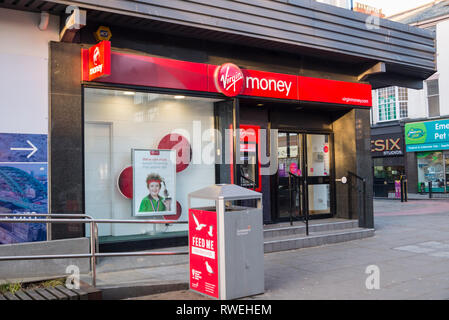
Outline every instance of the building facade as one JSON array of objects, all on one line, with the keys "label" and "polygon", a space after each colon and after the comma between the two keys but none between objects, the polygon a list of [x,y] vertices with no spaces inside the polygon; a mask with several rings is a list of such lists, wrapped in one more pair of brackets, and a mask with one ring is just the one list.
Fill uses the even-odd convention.
[{"label": "building facade", "polygon": [[[382,28],[376,32],[366,27],[366,15],[321,3],[269,1],[253,6],[237,1],[232,2],[232,8],[193,3],[135,5],[134,1],[117,1],[112,9],[108,1],[77,1],[78,9],[88,13],[85,26],[74,32],[69,40],[64,36],[66,1],[36,1],[35,9],[45,8],[53,16],[60,17],[59,40],[48,39],[48,113],[49,211],[55,213],[85,213],[95,218],[118,219],[138,219],[145,218],[187,220],[189,193],[213,184],[235,183],[263,193],[263,217],[265,224],[289,220],[294,202],[296,216],[307,213],[312,217],[358,218],[362,227],[373,227],[372,202],[367,201],[364,217],[357,208],[360,204],[356,197],[348,198],[348,187],[337,180],[351,172],[372,184],[370,130],[371,91],[387,81],[391,85],[416,85],[434,73],[434,41],[432,33],[415,28],[405,30],[403,25],[381,19]],[[186,225],[164,225],[150,226],[105,224],[99,229],[101,245],[148,248],[154,245],[168,245],[186,237]],[[88,230],[77,224],[57,224],[47,233],[51,240],[89,235]],[[292,176],[299,182],[298,196],[294,198],[289,190]],[[6,7],[15,11],[32,9],[13,2]],[[95,35],[113,36],[99,47]],[[168,165],[169,156],[176,157],[176,165]],[[375,70],[382,63],[382,75]],[[404,48],[403,41],[415,44]],[[368,190],[367,199],[372,199],[372,192]],[[151,188],[152,184],[156,189],[154,197]],[[98,72],[103,77],[93,78]]]},{"label": "building facade", "polygon": [[[48,83],[49,75],[49,41],[59,41],[59,18],[53,15],[43,16],[37,12],[31,12],[0,8],[0,67],[3,75],[0,80],[1,101],[0,134],[0,213],[48,213],[48,172],[47,141],[49,129],[48,123],[49,113]],[[0,224],[0,243],[11,243],[42,240],[46,239],[46,225]]]},{"label": "building facade", "polygon": [[[449,1],[437,1],[390,17],[390,19],[426,29],[436,33],[436,54],[437,72],[426,80],[422,89],[416,89],[400,87],[387,87],[373,91],[373,107],[371,117],[372,131],[381,134],[388,133],[392,130],[403,133],[401,138],[407,145],[407,153],[405,157],[395,158],[395,165],[389,162],[382,164],[378,161],[373,168],[375,180],[388,186],[388,193],[393,197],[394,185],[382,177],[391,176],[388,172],[396,171],[397,165],[405,170],[400,174],[407,176],[409,182],[408,189],[411,193],[428,192],[430,181],[433,192],[448,192],[446,171],[449,173],[449,168],[446,164],[445,133],[443,129],[437,131],[434,127],[443,128],[442,124],[449,116],[449,108],[448,83],[449,74],[446,72],[449,61],[447,53],[449,46],[448,38],[449,32]],[[427,126],[433,135],[442,134],[432,148],[429,141],[421,137],[417,138],[420,134],[418,128],[427,134]],[[389,196],[384,191],[381,196]],[[396,175],[395,180],[400,176]]]}]

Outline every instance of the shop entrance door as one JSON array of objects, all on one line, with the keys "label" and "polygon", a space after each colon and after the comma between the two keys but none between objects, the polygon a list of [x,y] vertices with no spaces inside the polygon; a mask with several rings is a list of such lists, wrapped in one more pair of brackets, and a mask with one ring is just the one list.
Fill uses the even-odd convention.
[{"label": "shop entrance door", "polygon": [[[299,217],[303,216],[308,212],[310,218],[331,217],[333,213],[332,207],[331,178],[332,174],[331,169],[331,146],[329,134],[304,134],[293,132],[280,132],[278,134],[278,161],[277,184],[277,211],[276,220],[285,220],[290,218],[291,210],[294,217]],[[294,179],[298,179],[298,184],[297,193],[293,192],[292,185]]]}]

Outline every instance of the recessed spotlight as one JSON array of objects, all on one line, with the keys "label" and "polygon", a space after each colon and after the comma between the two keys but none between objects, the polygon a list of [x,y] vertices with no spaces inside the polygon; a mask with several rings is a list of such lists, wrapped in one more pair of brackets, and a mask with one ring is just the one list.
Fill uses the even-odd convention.
[{"label": "recessed spotlight", "polygon": [[123,94],[126,95],[135,95],[135,92],[129,91],[124,91]]},{"label": "recessed spotlight", "polygon": [[177,95],[173,97],[176,99],[184,99],[185,97],[186,96]]},{"label": "recessed spotlight", "polygon": [[261,103],[260,103],[256,105],[259,107],[261,107],[265,105]]}]

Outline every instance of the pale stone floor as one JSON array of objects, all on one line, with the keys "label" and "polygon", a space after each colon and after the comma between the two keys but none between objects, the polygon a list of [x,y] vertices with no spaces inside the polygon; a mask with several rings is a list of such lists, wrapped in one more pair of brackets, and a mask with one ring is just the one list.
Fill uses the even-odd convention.
[{"label": "pale stone floor", "polygon": [[[342,299],[346,300],[361,299],[365,300],[428,299],[432,300],[449,299],[449,200],[414,200],[404,203],[394,200],[375,200],[375,237],[318,247],[265,254],[265,294],[246,298],[252,300],[309,299],[330,300]],[[197,294],[183,290],[138,298],[141,299],[194,300],[207,299]],[[366,273],[368,267],[374,265],[379,272],[379,289],[368,289],[366,285],[367,279],[371,274]],[[172,272],[185,270],[188,266],[184,264],[176,267]],[[374,284],[372,280],[368,284]]]}]

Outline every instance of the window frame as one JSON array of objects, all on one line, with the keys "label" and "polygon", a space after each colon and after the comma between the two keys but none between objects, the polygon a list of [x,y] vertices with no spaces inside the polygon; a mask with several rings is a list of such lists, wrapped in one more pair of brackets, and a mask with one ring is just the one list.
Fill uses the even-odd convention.
[{"label": "window frame", "polygon": [[[428,80],[425,81],[426,85],[426,89],[427,115],[429,118],[435,118],[441,116],[440,102],[439,95],[440,97],[439,88],[439,80],[437,77],[436,79]],[[430,98],[434,98],[437,97],[438,99],[438,115],[430,115],[430,105],[429,100]],[[429,95],[429,82],[436,82],[437,84],[437,89],[438,93]]]},{"label": "window frame", "polygon": [[[408,118],[408,99],[409,95],[408,88],[394,86],[394,87],[387,87],[376,90],[377,115],[377,122],[381,123],[400,120],[401,119]],[[393,89],[394,93],[394,103],[390,102],[390,105],[394,105],[394,117],[387,119],[387,109],[384,107],[389,103],[380,104],[379,99],[381,98],[382,90],[391,90]],[[389,113],[390,117],[393,114],[390,109]],[[404,103],[405,105],[405,113],[404,110]],[[388,94],[388,91],[385,93]]]},{"label": "window frame", "polygon": [[[402,119],[408,118],[408,101],[409,95],[408,88],[394,86],[394,87],[387,87],[376,90],[377,115],[377,122],[382,123],[392,121],[396,121]],[[390,90],[394,88],[394,117],[389,119],[385,119],[387,114],[386,109],[381,109],[388,103],[382,104],[379,103],[379,99],[382,92],[381,90]],[[381,117],[381,113],[383,110],[383,117]],[[404,110],[404,103],[405,105],[405,113]],[[389,115],[392,115],[391,110]]]}]

